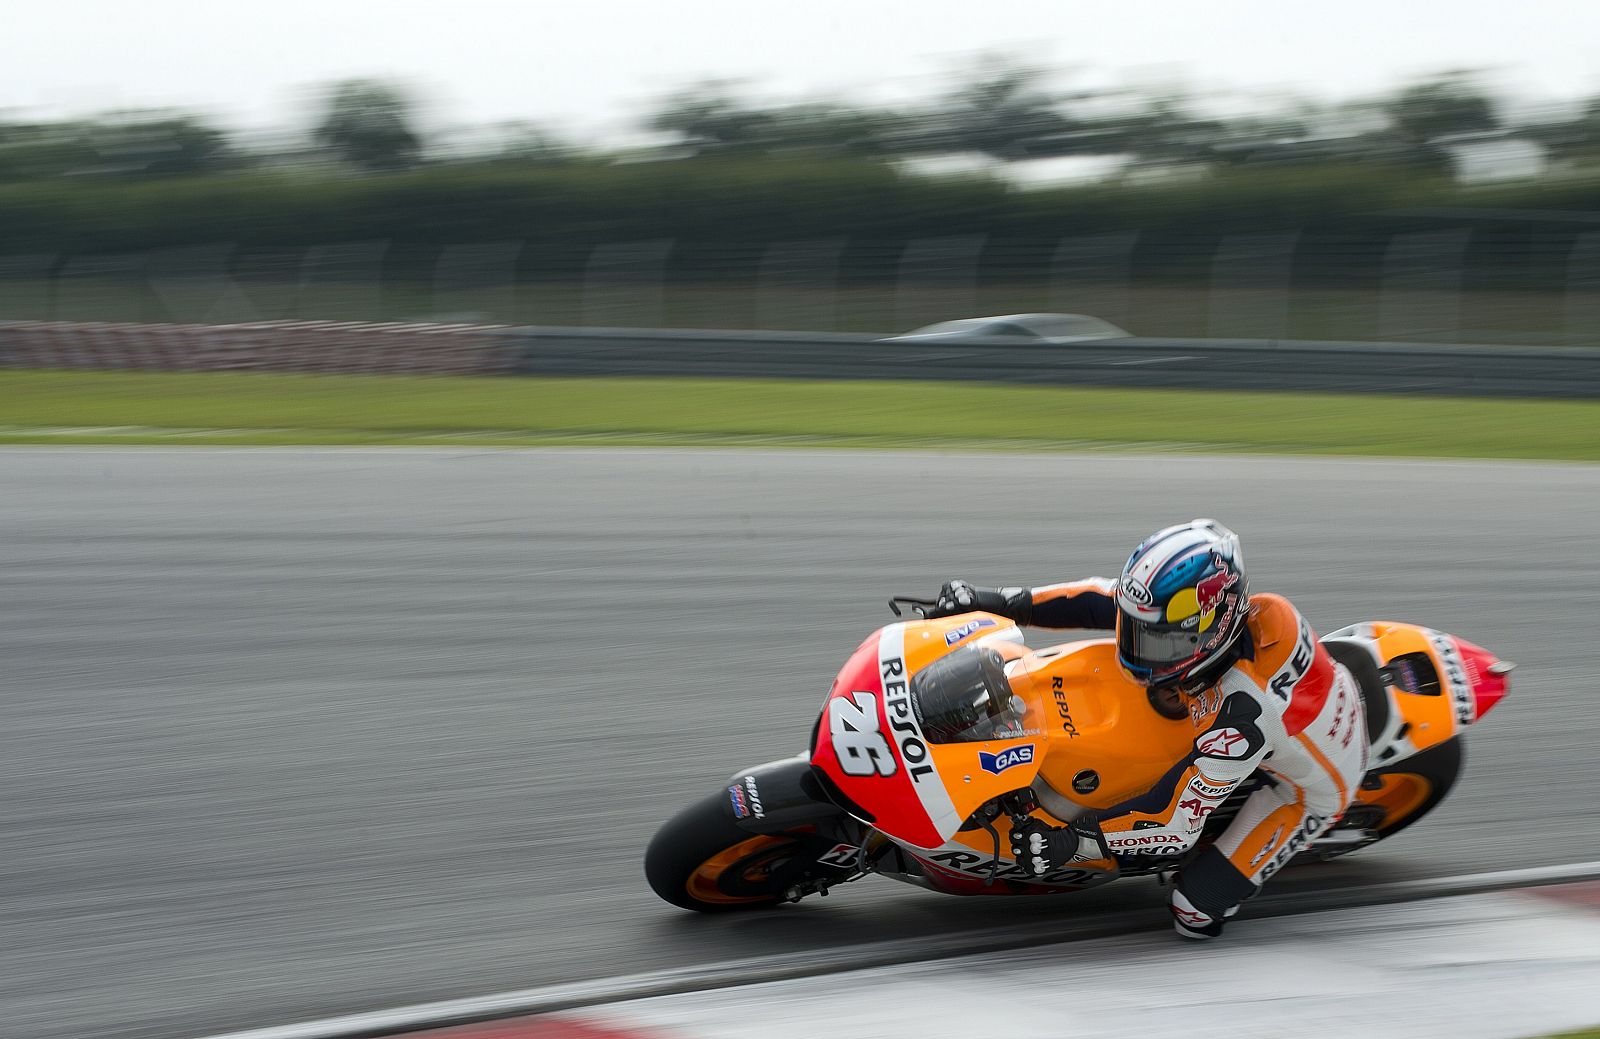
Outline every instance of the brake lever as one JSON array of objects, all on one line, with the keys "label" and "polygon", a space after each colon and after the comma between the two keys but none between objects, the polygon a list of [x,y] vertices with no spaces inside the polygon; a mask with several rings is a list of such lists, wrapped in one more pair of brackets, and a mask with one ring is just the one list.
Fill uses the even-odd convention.
[{"label": "brake lever", "polygon": [[888,600],[890,609],[896,617],[904,616],[901,607],[902,603],[911,606],[920,618],[926,619],[928,609],[937,606],[937,600],[927,600],[904,596],[895,596]]}]

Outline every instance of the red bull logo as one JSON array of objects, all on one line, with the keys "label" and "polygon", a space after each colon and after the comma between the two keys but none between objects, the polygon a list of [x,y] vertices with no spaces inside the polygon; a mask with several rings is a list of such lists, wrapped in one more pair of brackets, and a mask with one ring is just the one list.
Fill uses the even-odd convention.
[{"label": "red bull logo", "polygon": [[1237,583],[1238,574],[1230,570],[1224,570],[1200,580],[1196,589],[1199,614],[1204,615],[1213,612],[1220,603],[1225,590]]}]

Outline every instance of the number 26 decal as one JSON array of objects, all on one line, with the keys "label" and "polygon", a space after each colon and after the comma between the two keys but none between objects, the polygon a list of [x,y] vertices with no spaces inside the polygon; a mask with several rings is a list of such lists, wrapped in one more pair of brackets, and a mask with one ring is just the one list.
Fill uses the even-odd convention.
[{"label": "number 26 decal", "polygon": [[868,692],[852,692],[849,699],[838,697],[829,702],[829,722],[832,745],[843,771],[852,776],[893,776],[898,766],[891,752],[888,740],[880,731],[876,696]]}]

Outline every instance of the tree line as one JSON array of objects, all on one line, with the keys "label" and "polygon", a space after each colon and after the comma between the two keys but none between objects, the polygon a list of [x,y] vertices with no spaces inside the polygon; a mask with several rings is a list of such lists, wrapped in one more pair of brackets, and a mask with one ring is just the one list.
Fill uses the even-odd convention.
[{"label": "tree line", "polygon": [[[1114,155],[1126,157],[1134,169],[1204,163],[1211,167],[1367,166],[1428,174],[1449,170],[1447,143],[1475,135],[1509,135],[1537,143],[1557,162],[1580,167],[1600,163],[1600,96],[1577,103],[1564,115],[1539,121],[1514,119],[1476,73],[1445,71],[1364,101],[1328,105],[1279,99],[1263,113],[1225,117],[1206,113],[1199,101],[1175,89],[1061,90],[1048,69],[995,60],[973,67],[943,94],[921,105],[895,107],[833,101],[780,104],[754,100],[735,82],[700,83],[662,99],[640,124],[660,141],[650,158],[833,158],[881,161],[953,153],[977,153],[1002,162],[1062,156]],[[530,122],[504,123],[453,139],[422,131],[417,100],[401,85],[384,81],[352,80],[328,86],[304,127],[271,145],[248,142],[191,112],[129,111],[55,122],[0,120],[0,184],[52,179],[123,180],[307,168],[372,174],[461,165],[530,167],[612,162],[616,153],[563,141]]]}]

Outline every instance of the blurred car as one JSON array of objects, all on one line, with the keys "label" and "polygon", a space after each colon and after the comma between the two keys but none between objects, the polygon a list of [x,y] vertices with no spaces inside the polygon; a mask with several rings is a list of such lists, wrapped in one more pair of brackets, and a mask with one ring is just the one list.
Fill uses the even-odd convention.
[{"label": "blurred car", "polygon": [[1132,334],[1108,322],[1089,315],[1044,313],[1006,315],[944,321],[880,340],[884,342],[909,342],[980,337],[1000,337],[1058,343],[1128,337]]}]

